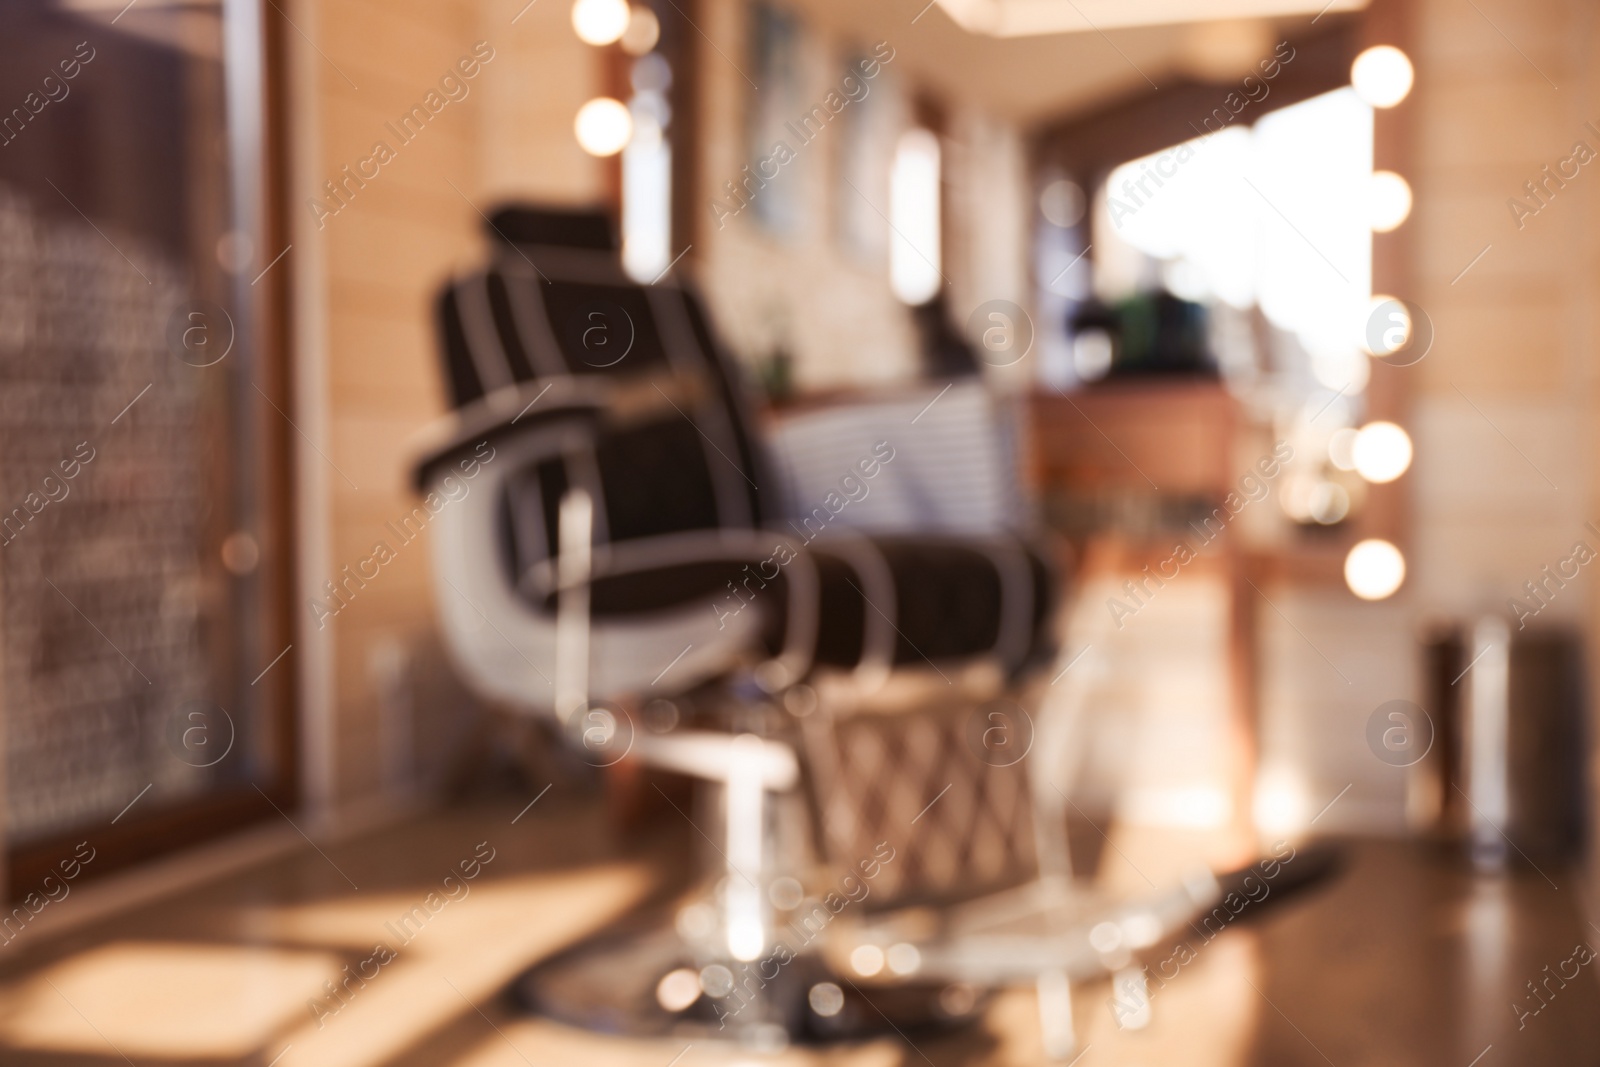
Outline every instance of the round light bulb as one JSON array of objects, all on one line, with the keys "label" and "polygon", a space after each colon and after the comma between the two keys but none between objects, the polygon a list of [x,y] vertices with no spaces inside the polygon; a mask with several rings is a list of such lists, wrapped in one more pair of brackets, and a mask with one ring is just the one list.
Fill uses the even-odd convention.
[{"label": "round light bulb", "polygon": [[1042,190],[1039,203],[1041,212],[1052,225],[1062,228],[1068,228],[1077,224],[1084,217],[1087,201],[1082,188],[1071,180],[1062,178],[1051,182]]},{"label": "round light bulb", "polygon": [[1098,327],[1085,329],[1074,338],[1072,348],[1074,366],[1079,378],[1084,381],[1096,381],[1108,375],[1114,360],[1114,343],[1109,333]]},{"label": "round light bulb", "polygon": [[1330,481],[1323,481],[1316,484],[1311,493],[1308,504],[1308,512],[1313,521],[1321,525],[1333,525],[1343,520],[1349,513],[1351,501],[1348,492],[1338,483]]},{"label": "round light bulb", "polygon": [[1354,60],[1351,70],[1351,81],[1356,94],[1366,103],[1376,108],[1387,108],[1395,106],[1407,96],[1414,82],[1414,70],[1408,57],[1398,48],[1388,45],[1380,45],[1366,49]]},{"label": "round light bulb", "polygon": [[573,27],[578,37],[587,44],[598,46],[608,45],[620,39],[627,30],[631,17],[631,12],[627,0],[577,0],[572,9],[571,18]]},{"label": "round light bulb", "polygon": [[632,10],[631,16],[621,40],[622,49],[630,55],[641,56],[651,51],[660,39],[660,24],[658,18],[650,8],[641,6]]},{"label": "round light bulb", "polygon": [[1396,297],[1386,294],[1375,294],[1369,302],[1362,325],[1363,347],[1371,355],[1381,359],[1395,354],[1406,348],[1413,336],[1415,324],[1409,307]]},{"label": "round light bulb", "polygon": [[1351,456],[1356,472],[1370,483],[1383,484],[1397,480],[1409,467],[1413,457],[1413,446],[1409,436],[1403,428],[1392,422],[1380,421],[1367,424],[1357,434],[1351,447]]},{"label": "round light bulb", "polygon": [[656,996],[658,1004],[666,1011],[674,1013],[685,1010],[698,1000],[702,992],[698,973],[688,968],[680,968],[670,972],[661,978],[656,987]]},{"label": "round light bulb", "polygon": [[591,155],[602,157],[614,155],[626,146],[633,134],[633,121],[628,108],[618,100],[603,97],[590,100],[581,107],[575,119],[575,133],[580,146]]},{"label": "round light bulb", "polygon": [[921,964],[921,958],[919,950],[909,943],[898,943],[887,950],[885,957],[889,970],[898,976],[906,976],[917,972]]},{"label": "round light bulb", "polygon": [[1388,541],[1368,538],[1354,545],[1345,559],[1344,574],[1347,585],[1355,595],[1366,600],[1381,600],[1393,594],[1404,581],[1406,570],[1405,560],[1399,549]]},{"label": "round light bulb", "polygon": [[1394,230],[1406,220],[1411,211],[1413,199],[1409,185],[1401,175],[1391,171],[1377,171],[1371,177],[1369,187],[1369,215],[1371,228],[1376,232],[1385,233]]},{"label": "round light bulb", "polygon": [[852,968],[859,974],[866,977],[877,975],[883,968],[885,963],[885,957],[882,949],[874,945],[864,944],[858,946],[851,952],[850,961]]},{"label": "round light bulb", "polygon": [[844,1003],[842,989],[833,982],[822,982],[812,986],[808,993],[808,1003],[817,1015],[827,1018],[835,1016],[842,1010]]}]

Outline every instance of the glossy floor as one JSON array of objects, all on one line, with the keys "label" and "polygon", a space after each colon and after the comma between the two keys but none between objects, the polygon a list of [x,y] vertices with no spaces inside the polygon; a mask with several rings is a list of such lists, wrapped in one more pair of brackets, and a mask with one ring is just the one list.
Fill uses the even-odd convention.
[{"label": "glossy floor", "polygon": [[[431,816],[319,852],[312,849],[59,937],[20,935],[0,952],[0,1063],[23,1065],[276,1064],[280,1067],[492,1067],[571,1062],[687,1067],[752,1061],[709,1043],[605,1039],[519,1015],[502,992],[522,967],[615,918],[673,879],[699,838],[687,824],[662,824],[624,848],[594,809],[551,799],[514,822],[522,803],[482,806]],[[1296,1065],[1485,1067],[1600,1063],[1600,982],[1578,945],[1600,945],[1600,931],[1581,918],[1565,872],[1549,869],[1483,879],[1435,848],[1399,842],[1352,843],[1350,867],[1337,882],[1236,925],[1209,942],[1200,937],[1152,956],[1151,1023],[1141,1030],[1119,1029],[1108,984],[1082,987],[1074,1000],[1083,1067]],[[980,1025],[961,1033],[911,1035],[830,1050],[790,1050],[776,1062],[891,1065],[1034,1064],[1042,1060],[1031,992],[1019,989],[996,998]],[[1111,830],[1100,864],[1104,878],[1162,880],[1174,850],[1134,830]],[[375,976],[342,1001],[323,986],[347,967]]]}]

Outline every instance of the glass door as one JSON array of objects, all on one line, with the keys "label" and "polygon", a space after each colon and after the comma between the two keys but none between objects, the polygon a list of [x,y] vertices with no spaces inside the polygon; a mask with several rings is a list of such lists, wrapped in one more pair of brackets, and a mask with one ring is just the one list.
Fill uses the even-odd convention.
[{"label": "glass door", "polygon": [[262,20],[253,0],[7,0],[0,37],[0,721],[4,728],[4,826],[14,900],[82,840],[94,848],[93,874],[199,840],[284,804],[294,782],[289,708],[295,665],[285,606],[289,577],[285,461],[290,406],[283,362],[274,354],[291,254],[265,209],[270,177]]}]

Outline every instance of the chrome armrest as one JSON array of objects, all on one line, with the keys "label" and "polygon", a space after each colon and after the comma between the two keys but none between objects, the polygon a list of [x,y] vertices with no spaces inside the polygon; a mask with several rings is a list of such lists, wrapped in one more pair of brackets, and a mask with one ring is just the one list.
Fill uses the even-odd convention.
[{"label": "chrome armrest", "polygon": [[413,487],[422,493],[462,457],[472,454],[479,445],[512,434],[548,428],[560,422],[591,428],[598,423],[606,407],[603,395],[579,379],[565,378],[542,386],[520,385],[500,389],[443,417],[423,429],[413,440]]}]

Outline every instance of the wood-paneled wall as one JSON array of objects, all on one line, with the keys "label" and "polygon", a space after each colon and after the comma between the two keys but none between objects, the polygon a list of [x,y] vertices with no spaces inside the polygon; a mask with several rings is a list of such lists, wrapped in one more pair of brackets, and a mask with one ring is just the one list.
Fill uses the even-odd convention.
[{"label": "wood-paneled wall", "polygon": [[[601,168],[574,143],[571,119],[598,86],[598,56],[573,35],[565,2],[513,0],[304,0],[282,8],[294,23],[290,135],[294,180],[295,360],[302,542],[299,618],[308,801],[324,816],[388,802],[432,773],[443,748],[428,741],[451,736],[473,712],[465,695],[441,685],[427,539],[401,546],[384,524],[410,512],[415,502],[408,484],[408,439],[445,409],[431,310],[435,293],[452,271],[469,267],[484,250],[482,214],[510,197],[585,203],[600,196]],[[330,619],[311,606],[333,607],[324,585],[367,556],[381,538],[398,554]],[[322,215],[308,201],[335,207],[324,186],[372,155],[379,140],[395,151],[335,215]],[[408,143],[390,127],[431,91],[447,102]],[[440,86],[461,60],[477,73]]]}]

